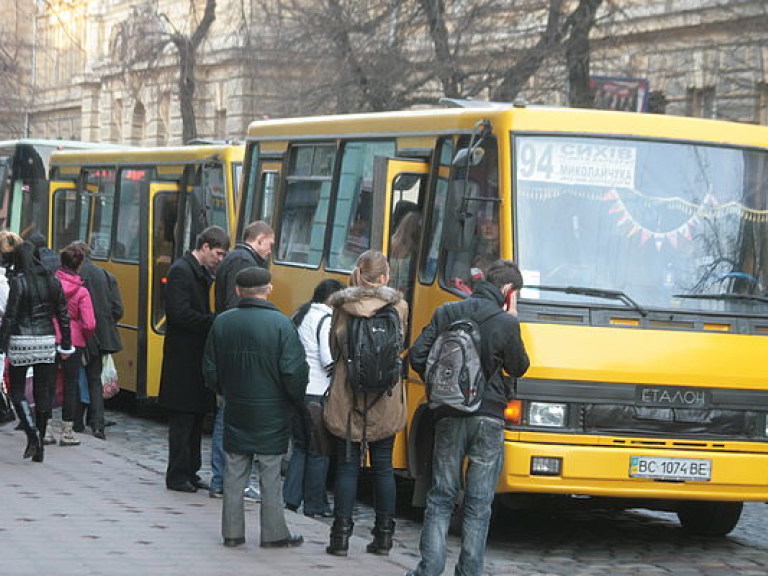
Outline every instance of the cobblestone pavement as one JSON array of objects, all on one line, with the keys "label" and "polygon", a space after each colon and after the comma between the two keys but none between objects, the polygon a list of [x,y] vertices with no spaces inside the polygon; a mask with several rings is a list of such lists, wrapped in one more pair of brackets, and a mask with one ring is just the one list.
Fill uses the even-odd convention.
[{"label": "cobblestone pavement", "polygon": [[[689,535],[682,531],[675,515],[648,511],[566,511],[559,513],[498,511],[494,516],[486,554],[486,573],[493,576],[558,576],[627,575],[649,576],[666,575],[685,576],[768,575],[768,507],[763,503],[749,503],[745,507],[741,522],[729,537],[711,539]],[[143,468],[161,484],[166,462],[166,427],[161,417],[138,417],[124,412],[108,411],[108,417],[117,421],[117,425],[107,428],[107,442],[88,445]],[[396,532],[394,556],[397,562],[406,566],[415,566],[418,558],[419,515],[407,506],[407,490],[403,487]],[[355,510],[355,535],[366,539],[373,522],[373,512],[364,499]],[[456,537],[449,537],[450,558],[446,574],[452,573],[458,545]],[[204,438],[204,479],[208,477],[210,437]],[[330,519],[310,519],[291,513],[288,518],[310,523],[330,525]],[[320,540],[327,536],[327,528],[317,530]],[[51,450],[66,450],[55,446]]]}]

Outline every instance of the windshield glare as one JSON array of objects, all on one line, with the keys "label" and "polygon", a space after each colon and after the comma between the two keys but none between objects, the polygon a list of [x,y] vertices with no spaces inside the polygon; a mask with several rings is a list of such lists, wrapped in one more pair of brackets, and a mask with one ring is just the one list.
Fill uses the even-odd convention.
[{"label": "windshield glare", "polygon": [[[516,252],[526,285],[590,287],[624,292],[645,307],[725,310],[755,306],[756,302],[673,298],[677,295],[707,295],[728,294],[765,295],[768,284],[768,154],[760,151],[678,143],[544,136],[515,136],[513,144],[516,203]],[[523,297],[576,302],[585,297],[525,288]]]}]

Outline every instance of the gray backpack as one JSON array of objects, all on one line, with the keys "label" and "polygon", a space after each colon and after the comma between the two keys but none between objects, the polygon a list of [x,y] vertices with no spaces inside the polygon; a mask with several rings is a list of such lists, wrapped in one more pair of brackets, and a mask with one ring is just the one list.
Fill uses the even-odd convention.
[{"label": "gray backpack", "polygon": [[480,361],[480,332],[478,323],[468,318],[452,322],[437,338],[431,348],[427,359],[425,377],[427,396],[430,408],[446,406],[466,412],[474,412],[479,408],[485,390],[486,378]]}]

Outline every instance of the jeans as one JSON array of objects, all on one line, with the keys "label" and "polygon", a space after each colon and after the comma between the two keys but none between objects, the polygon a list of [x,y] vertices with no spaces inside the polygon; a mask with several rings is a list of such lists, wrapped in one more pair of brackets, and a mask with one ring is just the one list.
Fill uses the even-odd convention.
[{"label": "jeans", "polygon": [[432,486],[429,490],[420,543],[421,561],[413,574],[420,576],[440,576],[445,568],[446,558],[446,536],[454,504],[461,488],[462,468],[466,456],[468,460],[465,479],[464,512],[460,555],[455,570],[455,576],[481,576],[483,569],[485,548],[495,490],[503,461],[503,423],[499,420],[483,416],[448,417],[438,420],[435,426],[435,438],[433,459]]},{"label": "jeans", "polygon": [[[218,405],[216,412],[212,434],[211,445],[211,469],[210,492],[222,492],[224,487],[225,453],[223,446],[224,430],[224,412],[226,403],[223,396],[218,396]],[[258,482],[257,477],[255,482]]]},{"label": "jeans", "polygon": [[212,434],[211,457],[211,473],[210,490],[213,492],[223,491],[224,481],[225,454],[223,447],[223,440],[224,428],[223,421],[225,401],[223,396],[218,396],[219,403],[216,412]]},{"label": "jeans", "polygon": [[[283,492],[285,503],[293,508],[297,508],[304,502],[304,515],[319,515],[330,510],[327,494],[326,483],[330,458],[309,450],[300,434],[293,434],[293,451],[287,467],[284,481]],[[305,402],[316,402],[320,400],[317,396],[309,396],[305,398]]]},{"label": "jeans", "polygon": [[[374,481],[374,506],[377,517],[393,517],[395,512],[396,488],[394,474],[392,467],[392,453],[394,442],[394,436],[367,444]],[[360,443],[352,442],[350,446],[351,450],[348,459],[347,450],[348,443],[345,439],[335,438],[335,451],[337,459],[335,482],[334,516],[338,518],[352,518],[353,509],[356,498],[359,472],[360,468]]]}]

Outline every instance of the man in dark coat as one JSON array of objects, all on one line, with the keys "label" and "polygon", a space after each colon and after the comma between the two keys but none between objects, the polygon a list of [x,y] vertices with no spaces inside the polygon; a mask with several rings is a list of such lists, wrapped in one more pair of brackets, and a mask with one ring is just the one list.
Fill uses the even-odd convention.
[{"label": "man in dark coat", "polygon": [[[516,307],[517,294],[522,286],[522,276],[517,266],[510,260],[498,260],[489,266],[485,279],[475,285],[473,295],[462,301],[445,304],[436,310],[431,321],[411,347],[409,357],[413,368],[424,378],[430,351],[437,337],[457,320],[472,319],[480,328],[480,362],[487,381],[479,408],[474,412],[464,412],[446,405],[435,409],[435,424],[432,484],[428,494],[420,544],[421,560],[417,568],[405,576],[437,576],[443,572],[446,560],[446,535],[451,514],[464,477],[464,515],[462,525],[461,549],[455,574],[478,576],[483,572],[484,554],[491,511],[496,486],[503,462],[504,437],[504,412],[507,402],[513,398],[514,378],[522,376],[529,368],[529,360],[521,337]],[[502,368],[512,377],[504,378]]]},{"label": "man in dark coat", "polygon": [[262,501],[260,515],[260,538],[262,547],[289,547],[302,545],[303,536],[291,534],[285,522],[280,472],[282,459],[287,451],[290,432],[290,413],[294,406],[302,406],[308,379],[308,367],[303,346],[290,319],[279,311],[267,298],[271,292],[270,273],[263,268],[251,267],[239,272],[236,277],[236,289],[240,300],[237,308],[221,314],[216,318],[207,341],[204,359],[204,374],[207,385],[225,398],[224,429],[225,466],[222,529],[224,545],[230,547],[242,545],[245,541],[244,507],[242,494],[250,476],[254,455],[258,456]]},{"label": "man in dark coat", "polygon": [[[84,252],[85,257],[79,271],[79,275],[84,281],[92,300],[96,322],[96,331],[88,340],[84,359],[89,390],[88,418],[94,437],[105,440],[105,424],[101,377],[102,371],[102,356],[118,352],[123,348],[117,324],[123,315],[123,306],[120,291],[115,277],[107,271],[94,265],[90,258],[91,248],[86,242],[78,242],[74,244]],[[82,431],[84,407],[82,401],[76,410],[75,417],[75,431]]]},{"label": "man in dark coat", "polygon": [[197,238],[195,249],[186,253],[170,267],[166,289],[166,329],[159,398],[160,403],[169,410],[169,453],[166,483],[167,489],[193,493],[199,488],[209,488],[198,475],[201,464],[201,451],[202,431],[204,416],[213,409],[213,394],[205,387],[200,359],[203,354],[208,333],[214,318],[209,299],[213,273],[226,254],[229,244],[228,232],[217,226],[211,226],[202,231]]},{"label": "man in dark coat", "polygon": [[35,247],[35,254],[46,269],[53,273],[57,270],[60,265],[59,255],[47,246],[47,241],[46,236],[39,232],[35,232],[27,238]]},{"label": "man in dark coat", "polygon": [[[256,221],[247,225],[243,232],[243,240],[235,245],[218,268],[216,273],[215,296],[216,313],[219,314],[237,306],[239,298],[236,292],[235,279],[238,272],[252,266],[266,269],[275,237],[274,231],[269,224],[263,221]],[[223,418],[224,402],[220,399],[216,414],[212,439],[211,462],[211,478],[209,496],[214,497],[221,497],[223,493],[224,456],[223,441]],[[255,486],[249,485],[243,495],[248,500],[257,502],[260,498],[259,491]]]}]

